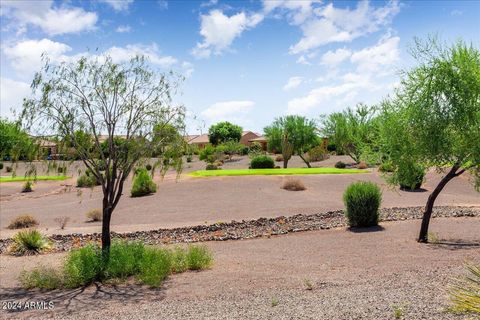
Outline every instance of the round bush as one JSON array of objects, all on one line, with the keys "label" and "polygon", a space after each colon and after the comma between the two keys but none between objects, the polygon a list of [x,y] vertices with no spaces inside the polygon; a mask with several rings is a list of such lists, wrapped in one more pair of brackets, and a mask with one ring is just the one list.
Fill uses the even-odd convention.
[{"label": "round bush", "polygon": [[283,162],[284,160],[283,155],[279,154],[280,155],[276,155],[275,160],[275,162]]},{"label": "round bush", "polygon": [[403,163],[398,166],[397,171],[393,174],[395,175],[401,190],[415,190],[420,188],[423,182],[425,174],[425,169],[421,166],[417,164],[411,163]]},{"label": "round bush", "polygon": [[0,169],[1,171],[4,167],[4,166],[3,162],[0,162]]},{"label": "round bush", "polygon": [[346,168],[346,164],[344,162],[340,161],[339,161],[335,163],[335,168],[339,168],[341,169]]},{"label": "round bush", "polygon": [[251,161],[250,166],[253,169],[273,168],[274,168],[275,164],[274,165],[274,160],[270,157],[266,155],[255,156]]},{"label": "round bush", "polygon": [[369,227],[378,225],[379,213],[379,209],[382,197],[380,188],[375,183],[362,181],[350,184],[344,192],[343,199],[346,209],[345,213],[348,220],[348,224],[352,227]]},{"label": "round bush", "polygon": [[206,170],[216,170],[218,169],[217,165],[209,163],[209,164],[206,165]]},{"label": "round bush", "polygon": [[92,173],[88,173],[88,170],[86,173],[82,175],[77,178],[77,187],[84,188],[88,188],[88,187],[92,188],[92,187],[100,185],[100,183]]},{"label": "round bush", "polygon": [[156,185],[153,181],[147,170],[143,168],[137,170],[137,172],[134,178],[133,185],[131,191],[131,196],[134,197],[139,197],[151,194],[156,192]]},{"label": "round bush", "polygon": [[147,164],[145,167],[147,171],[153,170],[152,169],[152,165],[151,164]]},{"label": "round bush", "polygon": [[392,163],[390,162],[382,162],[378,168],[378,170],[381,172],[392,172],[394,171],[394,167]]}]

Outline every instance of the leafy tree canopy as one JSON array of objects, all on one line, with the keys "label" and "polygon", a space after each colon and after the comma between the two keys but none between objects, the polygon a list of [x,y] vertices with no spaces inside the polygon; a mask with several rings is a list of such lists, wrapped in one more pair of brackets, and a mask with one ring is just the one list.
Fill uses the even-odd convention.
[{"label": "leafy tree canopy", "polygon": [[224,122],[220,122],[214,125],[209,128],[209,140],[211,144],[216,145],[229,141],[239,142],[241,138],[242,134],[242,127],[239,126],[226,121]]}]

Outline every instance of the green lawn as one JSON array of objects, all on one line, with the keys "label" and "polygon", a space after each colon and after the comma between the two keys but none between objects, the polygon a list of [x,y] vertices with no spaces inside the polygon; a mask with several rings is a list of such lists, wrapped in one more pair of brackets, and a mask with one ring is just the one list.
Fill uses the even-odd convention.
[{"label": "green lawn", "polygon": [[201,177],[218,176],[234,176],[257,175],[296,175],[319,174],[349,174],[368,173],[368,170],[350,169],[324,168],[289,168],[283,169],[239,169],[205,170],[200,170],[190,173],[191,176]]},{"label": "green lawn", "polygon": [[65,180],[71,177],[66,176],[38,176],[34,177],[16,176],[15,177],[9,176],[0,176],[0,182],[21,182],[29,180],[44,181],[54,180],[56,181]]}]

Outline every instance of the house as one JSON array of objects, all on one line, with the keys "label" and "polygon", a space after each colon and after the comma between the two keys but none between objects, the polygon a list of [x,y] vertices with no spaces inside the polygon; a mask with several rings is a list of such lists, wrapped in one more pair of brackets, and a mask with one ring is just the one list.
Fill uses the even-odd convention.
[{"label": "house", "polygon": [[268,142],[266,137],[261,135],[249,140],[249,142],[250,144],[255,142],[259,143],[262,147],[262,150],[266,151],[267,149],[267,144]]},{"label": "house", "polygon": [[[208,134],[202,134],[200,135],[188,135],[184,136],[185,141],[190,145],[195,145],[200,149],[204,148],[206,144],[210,143],[209,142],[209,138]],[[252,142],[252,139],[255,139],[261,137],[261,135],[251,131],[243,131],[242,134],[241,138],[239,142],[244,145],[246,146],[250,146]]]}]

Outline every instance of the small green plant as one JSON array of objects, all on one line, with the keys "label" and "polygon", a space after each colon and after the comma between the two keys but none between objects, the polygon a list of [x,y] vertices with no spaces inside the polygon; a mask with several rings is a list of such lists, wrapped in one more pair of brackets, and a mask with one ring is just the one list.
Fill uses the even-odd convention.
[{"label": "small green plant", "polygon": [[84,174],[83,174],[77,178],[77,187],[82,188],[92,188],[101,184],[99,182],[96,178],[92,173],[88,174],[86,173]]},{"label": "small green plant", "polygon": [[156,192],[156,185],[153,181],[150,175],[146,169],[141,168],[137,172],[134,178],[133,185],[131,191],[131,196],[134,197],[139,197],[148,195]]},{"label": "small green plant", "polygon": [[216,170],[218,169],[217,165],[216,165],[212,163],[208,163],[206,166],[206,170]]},{"label": "small green plant", "polygon": [[139,270],[138,261],[141,260],[145,252],[145,246],[140,242],[135,241],[129,242],[124,241],[114,242],[114,244],[111,248],[108,262],[103,271],[103,276],[108,279],[115,278],[125,279],[130,276],[137,274]]},{"label": "small green plant", "polygon": [[29,215],[20,215],[13,219],[8,226],[9,229],[17,229],[28,228],[33,227],[38,225],[38,222],[33,216]]},{"label": "small green plant", "polygon": [[190,163],[191,162],[192,162],[193,157],[191,156],[193,155],[187,155],[186,158],[186,162]]},{"label": "small green plant", "polygon": [[304,282],[305,289],[311,291],[309,290],[313,290],[313,283],[310,279],[306,278],[305,277]]},{"label": "small green plant", "polygon": [[10,253],[18,255],[28,255],[40,253],[49,249],[50,249],[51,245],[50,241],[42,234],[38,230],[32,229],[29,229],[21,231],[14,235],[13,239],[13,243],[9,249]]},{"label": "small green plant", "polygon": [[474,315],[480,315],[480,265],[473,265],[469,264],[471,265],[466,265],[467,272],[468,272],[466,276],[460,279],[456,280],[455,284],[450,288],[450,297],[453,304],[451,310],[455,312],[459,312],[470,313]]},{"label": "small green plant", "polygon": [[139,263],[139,270],[138,279],[143,283],[148,285],[152,287],[158,287],[164,279],[168,276],[171,271],[172,267],[172,256],[169,251],[162,249],[156,248],[150,247],[152,248],[145,248],[145,251]]},{"label": "small green plant", "polygon": [[212,264],[213,260],[212,255],[206,246],[189,246],[187,250],[185,258],[186,260],[187,268],[190,270],[199,270],[207,268]]},{"label": "small green plant", "polygon": [[207,144],[203,149],[199,150],[199,159],[208,163],[212,163],[216,160],[217,160],[215,147],[213,145],[209,144]]},{"label": "small green plant", "polygon": [[435,244],[439,243],[439,239],[437,234],[433,232],[428,232],[427,238],[429,243]]},{"label": "small green plant", "polygon": [[22,193],[26,193],[31,192],[33,191],[33,187],[32,189],[33,183],[29,180],[27,180],[24,184],[22,188]]},{"label": "small green plant", "polygon": [[378,172],[379,171],[384,173],[387,172],[389,173],[394,172],[395,169],[393,163],[389,161],[388,161],[381,163],[378,168]]},{"label": "small green plant", "polygon": [[252,169],[257,169],[274,168],[275,164],[273,159],[269,156],[265,155],[258,155],[260,156],[256,156],[251,160],[250,167]]},{"label": "small green plant", "polygon": [[329,158],[329,156],[328,152],[324,146],[325,145],[320,145],[313,148],[308,151],[308,158],[310,162],[315,162],[322,161]]},{"label": "small green plant", "polygon": [[382,198],[381,190],[375,183],[362,181],[350,184],[344,192],[343,199],[346,209],[345,213],[349,224],[352,227],[369,227],[378,225],[379,213],[379,209]]},{"label": "small green plant", "polygon": [[22,271],[19,279],[22,286],[27,289],[36,288],[51,290],[61,287],[63,282],[61,275],[56,269],[43,266],[41,266],[36,268],[30,272]]},{"label": "small green plant", "polygon": [[103,215],[101,210],[97,209],[92,209],[86,213],[86,217],[90,220],[89,221],[95,222],[98,221],[102,221]]},{"label": "small green plant", "polygon": [[402,306],[394,305],[392,305],[393,315],[395,319],[400,319],[402,318],[404,313],[403,308]]},{"label": "small green plant", "polygon": [[335,163],[335,168],[337,168],[341,169],[346,168],[346,164],[344,162],[340,161],[339,161]]},{"label": "small green plant", "polygon": [[101,251],[98,246],[91,244],[78,249],[72,250],[68,255],[63,267],[63,271],[65,278],[65,287],[70,288],[75,288],[81,286],[87,285],[100,278],[100,273],[102,269],[102,264]]},{"label": "small green plant", "polygon": [[401,190],[416,190],[420,188],[424,180],[425,174],[425,168],[418,164],[414,163],[410,161],[402,161],[397,165],[396,169],[393,173],[389,178],[392,184],[399,184]]},{"label": "small green plant", "polygon": [[271,306],[274,307],[278,306],[279,302],[278,298],[274,297],[272,297],[271,302]]}]

